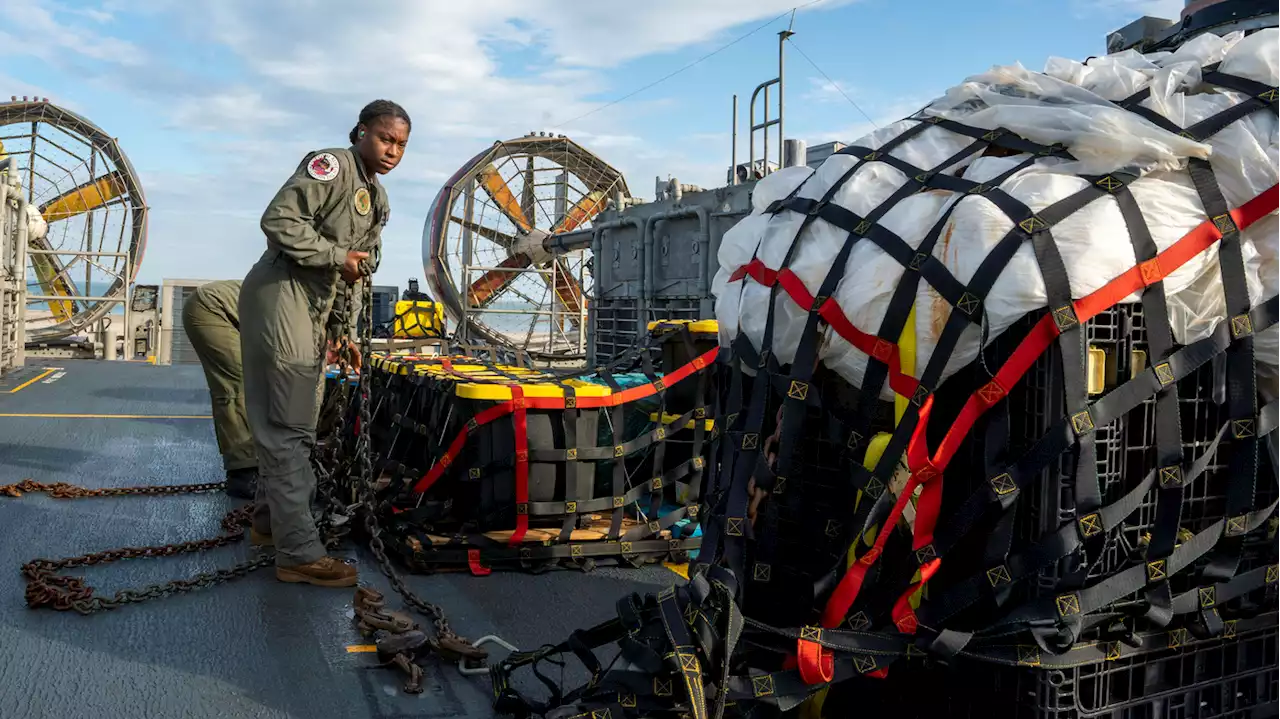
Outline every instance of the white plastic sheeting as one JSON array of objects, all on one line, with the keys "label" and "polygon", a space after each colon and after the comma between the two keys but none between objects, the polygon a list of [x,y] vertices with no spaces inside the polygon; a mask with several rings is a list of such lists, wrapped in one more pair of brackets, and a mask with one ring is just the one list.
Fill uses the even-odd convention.
[{"label": "white plastic sheeting", "polygon": [[[1220,61],[1219,71],[1276,86],[1280,31],[1269,29],[1252,34],[1202,35],[1174,51],[1143,55],[1131,50],[1082,62],[1053,58],[1041,74],[1016,66],[998,67],[964,81],[922,111],[922,117],[939,116],[982,129],[1003,127],[1039,144],[1064,144],[1076,161],[1044,157],[1000,183],[1005,192],[1038,211],[1081,190],[1087,181],[1075,175],[1126,171],[1142,175],[1129,186],[1159,249],[1167,248],[1205,220],[1205,212],[1187,172],[1187,158],[1208,158],[1229,205],[1235,208],[1278,182],[1277,123],[1274,113],[1255,112],[1202,143],[1171,133],[1113,103],[1148,87],[1151,92],[1143,104],[1185,128],[1248,98],[1244,94],[1203,84],[1201,66]],[[724,235],[718,255],[720,267],[713,284],[722,345],[742,333],[759,349],[764,336],[771,290],[748,277],[729,283],[730,274],[755,258],[774,271],[786,264],[815,295],[848,234],[819,217],[797,236],[804,217],[795,212],[763,213],[770,202],[787,197],[822,198],[858,160],[835,154],[818,168],[794,167],[770,175],[755,187],[752,213]],[[981,261],[1011,228],[1011,221],[989,199],[931,190],[907,197],[878,220],[915,249],[951,204],[958,202],[932,252],[960,282],[968,284]],[[1103,196],[1056,225],[1051,232],[1067,269],[1073,298],[1084,297],[1137,264],[1126,225],[1113,198]],[[1226,314],[1216,244],[1169,275],[1164,282],[1175,340],[1185,345],[1209,335]],[[870,241],[856,243],[834,296],[853,325],[870,334],[877,333],[904,268]],[[1031,245],[1022,245],[987,295],[984,319],[988,340],[1047,302],[1046,289]],[[1277,293],[1277,220],[1274,212],[1243,233],[1248,292],[1254,305]],[[897,168],[875,161],[864,163],[834,194],[831,202],[866,217],[908,180]],[[916,296],[916,377],[928,363],[953,308],[923,280]],[[888,153],[921,169],[934,169],[973,140],[933,125]],[[780,363],[792,362],[809,312],[780,290],[775,301],[772,349]],[[855,386],[861,384],[868,357],[823,325],[822,361]],[[971,157],[943,171],[980,182],[994,178],[1026,159],[1027,155]],[[970,325],[947,364],[944,379],[977,357],[982,331]],[[1256,339],[1261,375],[1276,376],[1277,328],[1271,328]],[[920,123],[904,119],[851,144],[876,149]],[[886,385],[881,397],[893,397]]]}]

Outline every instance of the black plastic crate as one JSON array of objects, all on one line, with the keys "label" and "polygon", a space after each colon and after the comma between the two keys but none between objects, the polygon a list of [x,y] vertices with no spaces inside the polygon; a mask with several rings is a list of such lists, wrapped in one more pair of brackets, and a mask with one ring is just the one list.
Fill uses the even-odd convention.
[{"label": "black plastic crate", "polygon": [[[695,321],[715,318],[714,311],[707,300],[687,299],[652,299],[645,303],[645,310],[641,312],[641,299],[631,297],[621,298],[598,298],[589,305],[591,331],[589,361],[595,365],[605,364],[633,346],[640,338],[646,336],[648,323],[652,321],[665,320]],[[660,358],[655,353],[654,362]]]},{"label": "black plastic crate", "polygon": [[[1155,416],[1157,404],[1154,395],[1120,418],[1095,428],[1096,470],[1104,506],[1124,496],[1156,466]],[[1085,370],[1087,383],[1091,366],[1103,380],[1088,397],[1092,403],[1150,365],[1142,305],[1123,304],[1104,311],[1083,325],[1085,356],[1093,358]],[[1016,461],[1066,415],[1060,351],[1055,341],[1008,394],[1009,440],[1005,461]],[[1038,542],[1045,536],[1077,520],[1074,483],[1077,449],[1073,447],[1048,463],[1036,480],[1029,483],[1018,498],[1014,553]],[[1210,445],[1227,418],[1221,389],[1226,366],[1218,358],[1203,365],[1177,384],[1183,457],[1193,461]],[[936,447],[957,409],[1004,361],[1044,312],[1040,311],[1015,324],[984,350],[983,358],[944,385],[931,427],[931,446]],[[1182,531],[1194,534],[1223,518],[1228,482],[1225,470],[1233,443],[1227,432],[1200,478],[1184,489],[1179,524]],[[1144,547],[1156,515],[1157,490],[1153,488],[1111,538],[1088,573],[1089,583],[1143,562]],[[944,508],[957,506],[986,482],[981,440],[990,415],[979,421],[946,472]],[[1043,571],[1021,589],[1029,596],[1057,593],[1062,577],[1074,570],[1071,557]],[[1255,506],[1264,506],[1276,497],[1276,482],[1259,481]],[[1193,588],[1195,572],[1187,569],[1170,580],[1175,593]],[[976,531],[967,546],[976,552],[984,538]],[[1275,471],[1260,457],[1259,476]],[[1244,563],[1258,562],[1256,551],[1246,551]]]},{"label": "black plastic crate", "polygon": [[[676,371],[718,346],[718,324],[713,320],[695,321],[677,320],[651,322],[646,332],[660,337],[660,361],[657,368],[664,376]],[[698,385],[695,381],[679,384],[666,393],[667,412],[680,415],[693,408],[697,399]],[[713,391],[714,375],[710,375],[703,388],[704,399]],[[688,342],[683,338],[687,329]]]},{"label": "black plastic crate", "polygon": [[[781,626],[812,624],[823,606],[814,593],[815,584],[847,556],[846,534],[854,508],[864,501],[868,508],[872,500],[864,495],[861,499],[852,479],[855,464],[861,462],[866,446],[850,448],[847,427],[853,425],[860,393],[834,372],[819,364],[811,380],[810,390],[823,399],[821,409],[809,405],[794,453],[794,468],[782,485],[760,504],[754,528],[756,542],[748,546],[743,612],[752,619]],[[762,448],[777,429],[778,410],[787,397],[776,383],[768,394],[761,434]],[[876,400],[871,412],[870,434],[893,431],[893,403]],[[754,379],[744,376],[744,405],[750,398]],[[721,467],[721,482],[728,483],[730,467]],[[766,555],[761,543],[772,543],[772,556]]]},{"label": "black plastic crate", "polygon": [[[375,471],[387,482],[377,498],[401,554],[414,570],[469,562],[474,572],[478,561],[489,567],[516,565],[535,570],[564,560],[586,569],[598,562],[637,564],[685,556],[700,543],[688,518],[696,515],[696,497],[673,507],[665,501],[666,485],[693,481],[705,469],[681,443],[664,452],[661,468],[654,465],[658,454],[679,432],[664,432],[648,417],[663,405],[659,398],[666,390],[656,376],[619,363],[610,374],[559,374],[486,363],[471,357],[418,357],[404,355],[371,359],[372,446],[378,461]],[[713,365],[671,383],[672,389],[703,380]],[[517,491],[521,467],[527,467],[526,496]],[[431,482],[422,494],[410,489],[424,477]],[[714,437],[704,438],[704,458],[711,453]],[[519,453],[518,433],[522,432],[527,454]],[[337,381],[330,380],[330,398],[337,397]]]},{"label": "black plastic crate", "polygon": [[[855,506],[854,465],[862,463],[867,443],[850,452],[847,430],[857,413],[860,391],[820,364],[808,390],[821,398],[822,409],[811,408],[794,447],[796,461],[783,492],[775,492],[762,502],[745,549],[743,611],[748,617],[779,626],[814,624],[824,602],[831,583],[821,581],[842,566]],[[1016,461],[1066,415],[1060,356],[1053,344],[1010,391],[1007,400],[977,422],[944,473],[940,527],[975,492],[989,492],[984,454],[986,424],[1003,411],[1010,419],[1001,464]],[[1104,506],[1124,496],[1156,467],[1154,429],[1156,398],[1150,397],[1126,414],[1094,429],[1098,477]],[[1052,459],[1017,497],[1010,555],[1022,553],[1076,520],[1074,447]],[[1122,305],[1099,314],[1085,325],[1082,341],[1094,358],[1094,368],[1102,380],[1088,399],[1095,401],[1149,367],[1141,305]],[[987,381],[1044,313],[1030,315],[990,343],[979,359],[946,381],[937,391],[929,429],[929,446],[936,450],[963,405]],[[1209,361],[1178,383],[1181,439],[1188,460],[1194,459],[1212,442],[1226,417],[1220,391],[1221,364]],[[850,612],[850,624],[860,616],[874,629],[888,627],[892,603],[909,584],[916,564],[906,531],[894,531]],[[1066,592],[1066,577],[1080,581],[1077,554],[1017,584],[999,607],[985,594],[949,619],[948,628],[978,631],[1033,598]],[[1091,554],[1086,586],[1145,562],[1145,546],[1156,515],[1157,490],[1150,491],[1097,554]],[[1222,519],[1229,481],[1225,467],[1233,445],[1228,433],[1202,475],[1184,491],[1179,528],[1195,533]],[[998,513],[990,512],[959,542],[948,548],[947,556],[927,587],[923,606],[987,567],[983,555]],[[1240,572],[1276,561],[1274,532],[1254,534],[1243,549]],[[1275,607],[1275,592],[1261,589],[1221,605],[1223,615],[1247,617],[1260,606]],[[775,429],[776,411],[785,400],[786,382],[775,378],[765,405],[759,439],[762,447]],[[894,428],[892,403],[876,401],[866,440]],[[1203,583],[1195,566],[1175,575],[1169,585],[1175,596]],[[1275,483],[1260,479],[1255,506],[1265,506],[1275,495]],[[741,416],[735,425],[723,408],[730,446],[742,440]],[[1080,642],[1102,639],[1102,628],[1086,631]],[[1174,628],[1198,619],[1197,613],[1178,615]],[[1276,471],[1260,457],[1259,478]],[[743,402],[751,395],[752,378],[744,376]],[[721,467],[722,491],[730,468]],[[1152,630],[1139,618],[1137,631]],[[729,380],[728,372],[721,375],[722,390]],[[845,435],[832,430],[843,425]]]},{"label": "black plastic crate", "polygon": [[861,679],[836,686],[824,708],[824,717],[891,716],[901,719],[1214,719],[1239,719],[1276,716],[1280,709],[1280,676],[1277,666],[1277,626],[1225,638],[1066,669],[1043,669],[964,662],[947,665],[914,661],[892,665],[887,680]]}]

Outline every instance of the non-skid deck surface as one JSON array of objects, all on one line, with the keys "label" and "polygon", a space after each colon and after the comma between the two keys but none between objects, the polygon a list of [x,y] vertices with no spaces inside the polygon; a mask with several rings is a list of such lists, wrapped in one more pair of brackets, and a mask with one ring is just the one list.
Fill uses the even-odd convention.
[{"label": "non-skid deck surface", "polygon": [[[237,501],[213,494],[193,496],[98,498],[59,501],[40,494],[0,501],[0,717],[65,719],[164,717],[435,718],[492,716],[488,679],[462,676],[453,668],[429,668],[422,695],[401,694],[402,676],[394,670],[373,667],[373,654],[348,651],[365,643],[351,623],[351,591],[277,583],[269,567],[232,583],[87,617],[25,607],[20,564],[34,557],[56,558],[115,547],[160,544],[214,536],[221,516]],[[96,487],[217,481],[221,474],[200,367],[66,361],[29,364],[21,381],[0,388],[0,485],[28,478]],[[599,569],[589,574],[561,570],[541,575],[498,573],[480,579],[464,574],[407,577],[409,587],[445,608],[456,630],[470,639],[493,633],[524,649],[562,640],[575,628],[610,618],[616,598],[633,591],[650,592],[682,579],[668,570],[653,567],[639,570]],[[126,561],[83,570],[88,583],[107,594],[237,563],[253,552],[246,542],[199,556]],[[362,582],[385,593],[390,608],[403,608],[367,551],[347,545],[346,554],[358,560]]]}]

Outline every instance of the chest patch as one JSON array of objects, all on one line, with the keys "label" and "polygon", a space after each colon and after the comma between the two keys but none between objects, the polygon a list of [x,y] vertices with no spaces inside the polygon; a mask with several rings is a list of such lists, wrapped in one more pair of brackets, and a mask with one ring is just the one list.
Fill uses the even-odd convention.
[{"label": "chest patch", "polygon": [[371,209],[371,199],[370,194],[366,188],[361,187],[356,190],[354,197],[354,205],[357,213],[362,216],[368,215]]},{"label": "chest patch", "polygon": [[307,172],[312,178],[322,181],[330,181],[338,176],[340,167],[338,159],[331,153],[323,152],[314,156],[307,166]]}]

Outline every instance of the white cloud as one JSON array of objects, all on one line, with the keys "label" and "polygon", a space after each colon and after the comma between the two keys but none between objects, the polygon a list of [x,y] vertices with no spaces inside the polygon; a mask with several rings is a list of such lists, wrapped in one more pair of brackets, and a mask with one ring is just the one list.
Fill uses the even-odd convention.
[{"label": "white cloud", "polygon": [[303,116],[269,100],[259,91],[240,86],[230,88],[214,94],[193,96],[178,100],[170,115],[171,127],[193,132],[221,132],[251,128],[256,132],[260,132],[300,125],[306,120]]},{"label": "white cloud", "polygon": [[[536,0],[523,4],[530,20],[545,27],[548,51],[562,63],[594,67],[607,67],[639,57],[658,54],[703,43],[710,50],[742,32],[802,4],[792,0],[652,0],[640,3],[577,3],[572,12],[565,12],[561,0]],[[801,11],[822,12],[858,1],[854,0],[826,0]]]},{"label": "white cloud", "polygon": [[49,98],[50,102],[59,106],[78,113],[83,113],[83,108],[72,99],[58,92],[39,86],[31,84],[0,72],[0,101],[7,101],[11,97],[28,97]]},{"label": "white cloud", "polygon": [[842,100],[845,110],[842,114],[849,120],[846,124],[828,125],[797,124],[787,133],[807,142],[810,146],[835,140],[849,145],[879,128],[883,128],[911,115],[943,93],[946,88],[939,88],[935,95],[919,94],[883,98],[873,95],[859,99],[859,104],[874,122]]},{"label": "white cloud", "polygon": [[856,93],[852,84],[839,81],[831,81],[825,78],[810,76],[808,80],[809,88],[800,97],[801,101],[817,103],[840,103],[849,104],[846,96],[853,97]]},{"label": "white cloud", "polygon": [[43,4],[30,0],[6,0],[0,7],[0,55],[30,55],[52,63],[60,61],[63,54],[70,54],[97,61],[135,67],[144,64],[144,54],[135,44],[101,34],[94,30],[76,26],[69,21],[71,17],[87,17],[100,24],[111,17],[100,13],[67,10],[54,5]]},{"label": "white cloud", "polygon": [[[130,98],[139,113],[156,113],[188,170],[140,168],[152,215],[143,276],[241,276],[263,251],[258,219],[267,201],[308,150],[343,144],[361,106],[377,97],[392,99],[404,105],[416,123],[403,165],[385,179],[392,202],[392,220],[384,236],[384,264],[377,281],[402,285],[408,276],[421,278],[421,237],[426,213],[442,181],[488,143],[538,130],[566,133],[624,173],[634,195],[652,197],[654,176],[712,187],[722,184],[729,161],[728,132],[656,138],[651,129],[681,111],[657,89],[601,110],[602,100],[628,91],[607,70],[621,63],[651,55],[653,79],[679,68],[679,62],[661,54],[691,46],[707,52],[789,9],[797,0],[651,0],[645,3],[578,5],[569,13],[561,0],[468,0],[464,2],[366,0],[356,30],[349,6],[308,0],[187,2],[176,0],[107,0],[79,13],[31,0],[5,0],[0,27],[27,38],[0,50],[45,58],[70,51],[60,62],[77,67],[93,82]],[[169,53],[227,54],[238,75],[232,84],[213,66],[206,75],[195,74]],[[134,44],[114,36],[140,13],[165,32],[164,42]],[[770,34],[786,26],[780,21],[747,41],[767,48]],[[857,0],[825,0],[797,15],[823,11]]]}]

